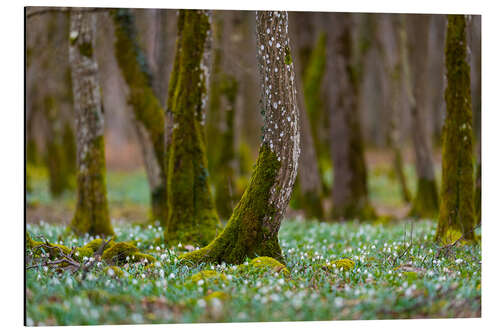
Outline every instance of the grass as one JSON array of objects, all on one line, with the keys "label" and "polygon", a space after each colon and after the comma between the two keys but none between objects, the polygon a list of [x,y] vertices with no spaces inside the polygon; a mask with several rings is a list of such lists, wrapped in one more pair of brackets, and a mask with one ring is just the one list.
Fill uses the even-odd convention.
[{"label": "grass", "polygon": [[[435,227],[435,221],[427,221],[410,222],[383,225],[361,224],[354,222],[337,224],[289,220],[283,223],[280,239],[290,276],[286,277],[277,273],[263,273],[242,270],[231,265],[188,267],[178,261],[177,256],[185,251],[183,245],[169,249],[163,248],[161,227],[147,227],[124,225],[114,225],[118,240],[134,241],[141,250],[154,256],[158,263],[148,268],[142,264],[128,264],[121,269],[125,272],[123,277],[111,276],[104,263],[97,267],[83,280],[81,274],[59,273],[52,269],[35,268],[27,271],[27,321],[29,325],[68,325],[158,323],[316,320],[458,317],[479,317],[481,312],[481,253],[479,245],[460,245],[446,255],[436,256],[439,247],[431,241]],[[27,231],[34,235],[45,235],[50,241],[72,246],[80,246],[89,241],[88,237],[68,237],[63,226],[42,223],[38,225],[28,225]],[[193,283],[189,279],[193,274],[206,269],[213,269],[224,274],[228,278],[222,283]],[[355,268],[348,272],[337,269],[325,269],[326,264],[341,258],[349,258],[355,262]],[[218,290],[229,296],[207,300],[206,296]]]}]

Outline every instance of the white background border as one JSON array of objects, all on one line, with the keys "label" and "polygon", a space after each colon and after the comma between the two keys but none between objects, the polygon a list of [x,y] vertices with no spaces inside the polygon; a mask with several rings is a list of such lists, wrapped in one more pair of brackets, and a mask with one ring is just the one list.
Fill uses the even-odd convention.
[{"label": "white background border", "polygon": [[[197,1],[191,0],[160,0],[42,1],[4,2],[0,13],[1,34],[0,91],[0,141],[1,145],[0,172],[0,233],[1,255],[0,328],[6,332],[23,330],[23,304],[24,300],[23,269],[24,161],[24,13],[23,6],[81,6],[159,8],[250,9],[269,9],[320,11],[379,12],[402,13],[462,13],[482,15],[482,44],[483,48],[482,77],[482,124],[483,208],[482,213],[483,225],[482,234],[483,244],[482,319],[450,319],[359,321],[297,322],[233,324],[205,324],[73,327],[69,329],[79,331],[90,329],[95,332],[108,332],[145,330],[150,331],[179,331],[230,332],[281,331],[292,332],[304,330],[350,332],[467,332],[471,333],[496,331],[500,327],[499,292],[500,216],[498,208],[500,160],[499,69],[500,20],[498,1],[422,0],[415,1],[377,0],[364,0],[332,1],[309,0],[300,2],[291,0],[254,0],[238,4],[234,1],[214,0]],[[43,332],[48,330],[63,331],[68,327],[37,328]]]}]

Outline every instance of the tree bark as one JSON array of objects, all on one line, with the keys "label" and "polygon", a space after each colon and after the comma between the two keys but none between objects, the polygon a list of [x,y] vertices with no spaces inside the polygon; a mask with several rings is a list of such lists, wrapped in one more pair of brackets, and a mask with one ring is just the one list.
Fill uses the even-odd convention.
[{"label": "tree bark", "polygon": [[405,60],[408,57],[409,63],[409,71],[408,75],[411,88],[410,97],[410,110],[412,118],[412,136],[415,153],[417,180],[417,191],[413,201],[412,208],[410,212],[410,216],[431,218],[436,216],[439,207],[438,200],[438,195],[433,162],[430,129],[430,114],[427,107],[428,63],[428,40],[430,16],[424,14],[422,15],[408,15],[407,29],[408,33],[408,56],[403,56]]},{"label": "tree bark", "polygon": [[[294,13],[290,15],[293,57],[296,65],[295,78],[297,93],[301,138],[301,150],[302,154],[299,158],[298,175],[298,180],[295,186],[298,187],[298,208],[303,209],[307,218],[312,218],[323,219],[323,211],[321,199],[322,189],[322,184],[318,164],[317,156],[311,127],[305,101],[303,74],[305,71],[306,64],[310,58],[310,50],[312,49],[310,40],[313,35],[311,29],[303,29],[303,23],[307,23],[306,15],[310,15],[310,13]],[[299,56],[300,50],[304,50],[302,56]]]},{"label": "tree bark", "polygon": [[297,171],[300,148],[298,112],[296,98],[295,80],[288,35],[288,12],[270,12],[266,11],[256,13],[257,25],[257,44],[261,86],[261,111],[264,117],[263,139],[260,148],[259,157],[251,178],[250,183],[222,233],[206,247],[183,256],[181,260],[192,263],[209,262],[225,262],[235,264],[243,262],[246,257],[267,256],[284,261],[278,241],[278,233],[282,219],[289,202]]},{"label": "tree bark", "polygon": [[80,11],[76,9],[70,13],[69,54],[72,82],[77,134],[77,162],[78,166],[77,183],[77,199],[76,210],[70,227],[78,234],[109,235],[114,234],[109,217],[105,177],[104,130],[104,116],[102,107],[100,89],[98,81],[98,68],[94,53],[96,30],[96,14]]},{"label": "tree bark", "polygon": [[384,89],[384,99],[389,110],[389,146],[394,155],[393,164],[396,176],[399,182],[403,200],[408,203],[411,202],[411,196],[404,171],[401,136],[400,134],[401,120],[401,116],[403,105],[402,101],[403,93],[401,90],[402,84],[402,75],[401,54],[400,49],[402,45],[401,41],[402,27],[400,23],[399,17],[395,17],[390,14],[384,14],[380,19],[380,23],[377,30],[377,45],[382,56],[385,70],[389,83],[387,89]]},{"label": "tree bark", "polygon": [[[65,143],[63,135],[64,133],[63,119],[55,98],[49,95],[44,98],[43,108],[45,120],[47,124],[46,139],[46,153],[45,158],[49,176],[49,188],[52,197],[56,198],[61,196],[66,190],[70,189],[70,180],[73,175],[69,161],[69,157],[66,156]],[[71,156],[76,159],[76,155]]]},{"label": "tree bark", "polygon": [[171,63],[171,57],[167,39],[168,37],[168,33],[169,19],[173,19],[173,17],[168,17],[168,10],[164,9],[155,9],[154,18],[154,33],[153,58],[154,60],[152,64],[153,69],[152,74],[152,84],[155,95],[159,101],[162,108],[165,107],[168,88],[168,68]]},{"label": "tree bark", "polygon": [[332,14],[335,27],[328,30],[327,53],[327,68],[329,81],[328,85],[333,101],[329,103],[331,140],[331,149],[334,171],[334,181],[332,194],[333,198],[333,209],[332,214],[335,219],[343,219],[358,218],[362,220],[373,218],[375,213],[368,200],[367,176],[358,107],[359,79],[360,73],[355,72],[353,67],[352,42],[351,28],[352,24],[351,14]]},{"label": "tree bark", "polygon": [[474,189],[473,140],[470,69],[467,59],[467,49],[466,30],[467,20],[464,15],[449,15],[447,25],[445,56],[447,85],[445,93],[446,107],[446,116],[443,134],[443,154],[441,199],[436,239],[446,244],[451,243],[462,237],[466,240],[475,240],[474,227],[476,222],[474,211]]},{"label": "tree bark", "polygon": [[133,121],[141,149],[150,189],[152,219],[160,222],[163,226],[166,224],[167,212],[166,185],[166,176],[164,158],[165,142],[164,133],[165,129],[164,120],[164,112],[153,89],[153,78],[145,54],[139,46],[134,18],[129,9],[114,9],[112,13],[115,29],[115,55],[122,74],[128,86],[128,103],[133,109]]},{"label": "tree bark", "polygon": [[233,209],[233,190],[235,182],[235,165],[236,157],[234,145],[234,125],[238,88],[238,83],[235,78],[228,63],[228,58],[232,48],[232,35],[237,28],[235,23],[226,13],[217,12],[213,24],[213,40],[210,91],[206,131],[206,137],[211,144],[207,145],[208,167],[215,190],[215,202],[218,214],[225,219],[229,218]]},{"label": "tree bark", "polygon": [[210,48],[210,13],[206,11],[194,10],[180,10],[178,18],[178,37],[174,67],[169,85],[170,93],[168,112],[172,114],[172,123],[171,134],[168,139],[168,148],[167,193],[168,211],[167,226],[165,232],[165,239],[167,243],[176,242],[205,245],[217,235],[220,223],[209,188],[204,131],[206,98],[207,93],[206,84],[208,80],[208,64]]}]

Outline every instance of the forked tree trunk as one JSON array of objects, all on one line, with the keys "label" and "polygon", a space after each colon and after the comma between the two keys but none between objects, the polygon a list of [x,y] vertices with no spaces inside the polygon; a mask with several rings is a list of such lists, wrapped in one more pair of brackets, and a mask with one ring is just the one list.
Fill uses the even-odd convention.
[{"label": "forked tree trunk", "polygon": [[300,19],[306,13],[294,13],[291,28],[292,33],[295,38],[295,43],[292,48],[296,66],[295,76],[296,75],[297,98],[300,116],[301,156],[299,157],[298,178],[296,185],[298,188],[298,207],[304,210],[306,217],[321,219],[323,218],[323,211],[321,199],[322,190],[322,186],[315,146],[312,134],[311,127],[304,97],[304,86],[303,75],[305,66],[303,58],[308,59],[308,56],[298,57],[298,50],[310,48],[310,43],[306,42],[307,38],[311,39],[311,35],[305,37],[302,31],[303,26],[299,25]]},{"label": "forked tree trunk", "polygon": [[355,73],[353,66],[352,45],[352,37],[351,33],[352,21],[350,14],[332,14],[335,28],[328,31],[327,54],[327,68],[329,80],[328,84],[333,100],[329,105],[330,115],[331,146],[334,172],[333,197],[333,209],[332,214],[335,219],[343,219],[358,218],[362,220],[373,218],[375,213],[368,200],[367,176],[358,105],[359,83],[359,73]]},{"label": "forked tree trunk", "polygon": [[77,134],[77,163],[78,167],[77,182],[77,197],[76,210],[70,227],[78,234],[109,235],[114,234],[110,221],[105,180],[104,127],[104,116],[101,101],[100,87],[98,81],[98,68],[94,53],[96,30],[96,14],[89,13],[74,9],[70,15],[69,55],[70,61]]},{"label": "forked tree trunk", "polygon": [[243,262],[246,257],[268,256],[284,262],[278,239],[278,233],[282,219],[289,202],[297,171],[300,148],[298,122],[299,124],[294,77],[294,67],[291,56],[288,34],[288,12],[257,12],[257,42],[261,89],[261,106],[264,117],[263,140],[260,147],[259,157],[251,178],[250,183],[222,233],[206,247],[183,256],[181,260],[192,263],[209,262],[223,262],[235,264]]},{"label": "forked tree trunk", "polygon": [[473,140],[470,79],[470,67],[467,61],[466,20],[465,15],[448,15],[445,54],[447,85],[445,93],[446,107],[446,117],[443,134],[443,152],[441,202],[439,213],[439,220],[436,239],[448,244],[461,237],[467,240],[474,240],[475,215],[474,210],[474,191]]},{"label": "forked tree trunk", "polygon": [[115,55],[122,74],[128,86],[128,102],[133,110],[133,121],[139,141],[150,188],[151,211],[153,220],[158,220],[162,225],[166,225],[167,211],[166,186],[166,178],[164,158],[165,147],[164,142],[164,112],[153,89],[152,75],[145,55],[139,45],[134,18],[129,9],[116,9],[111,12],[115,27]]},{"label": "forked tree trunk", "polygon": [[408,15],[407,29],[408,33],[408,55],[403,55],[403,61],[409,60],[409,73],[407,73],[411,88],[409,93],[410,105],[410,110],[412,118],[412,136],[415,153],[417,180],[417,189],[409,216],[431,218],[436,216],[439,207],[437,186],[435,176],[432,154],[430,123],[430,114],[426,106],[428,78],[428,40],[430,16],[424,14],[422,15]]},{"label": "forked tree trunk", "polygon": [[204,125],[206,98],[206,84],[208,80],[208,57],[210,49],[210,12],[198,10],[180,10],[178,18],[178,38],[176,48],[176,57],[169,87],[168,111],[172,117],[171,128],[167,129],[168,155],[167,188],[168,215],[165,236],[166,243],[178,242],[205,245],[216,236],[220,223],[209,188],[204,132]]}]

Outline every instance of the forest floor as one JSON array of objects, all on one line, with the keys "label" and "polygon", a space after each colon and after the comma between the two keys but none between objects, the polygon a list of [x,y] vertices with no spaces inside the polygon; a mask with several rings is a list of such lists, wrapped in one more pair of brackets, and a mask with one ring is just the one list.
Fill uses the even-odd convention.
[{"label": "forest floor", "polygon": [[[127,263],[115,271],[103,262],[97,264],[86,274],[45,267],[35,267],[26,271],[26,316],[28,325],[67,325],[202,322],[289,321],[308,320],[473,317],[481,317],[481,245],[459,244],[445,248],[433,242],[436,225],[435,220],[412,220],[404,218],[408,206],[402,202],[397,183],[386,162],[369,165],[369,188],[372,202],[380,215],[392,217],[373,221],[334,223],[307,221],[293,213],[283,222],[279,236],[289,273],[272,271],[266,272],[249,269],[249,265],[205,265],[189,267],[177,261],[180,254],[193,249],[189,243],[166,249],[163,243],[163,231],[160,226],[146,224],[149,201],[146,175],[141,171],[110,171],[107,178],[108,195],[116,241],[130,241],[143,252],[154,256],[155,263]],[[27,198],[27,232],[36,240],[47,239],[51,242],[76,247],[87,243],[93,238],[73,236],[64,226],[70,221],[75,198],[69,193],[54,201],[48,191],[46,171],[38,169],[33,180],[33,191]],[[216,270],[216,277],[197,281],[190,277],[203,270]],[[331,265],[336,259],[351,259],[355,266],[346,270]],[[405,170],[409,178],[410,189],[414,191],[414,171],[409,165]],[[37,260],[28,253],[27,264],[32,265]]]},{"label": "forest floor", "polygon": [[[294,220],[285,220],[280,231],[280,242],[290,274],[247,270],[245,265],[203,265],[192,268],[178,262],[178,255],[192,247],[180,244],[167,250],[162,243],[162,227],[145,227],[122,224],[114,226],[118,241],[131,241],[143,252],[153,255],[156,261],[152,266],[145,263],[126,264],[120,268],[122,274],[112,270],[104,263],[97,264],[87,275],[39,267],[27,270],[26,308],[28,325],[69,325],[201,322],[291,321],[357,319],[481,317],[481,250],[479,245],[458,245],[444,251],[431,240],[435,230],[435,221],[408,221],[392,224],[369,224],[353,222],[332,224]],[[42,235],[52,242],[63,243],[68,246],[83,246],[90,238],[67,237],[64,226],[44,223],[27,225],[27,231],[34,237]],[[334,268],[328,264],[343,258],[351,259],[354,263],[353,270]],[[190,277],[203,270],[214,270],[220,273],[216,277],[198,281]]]}]

